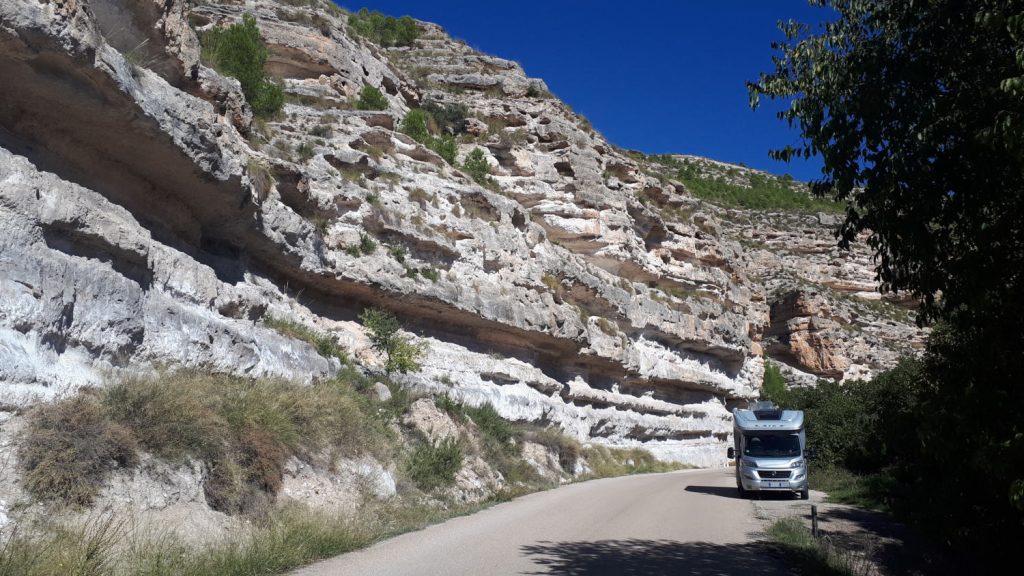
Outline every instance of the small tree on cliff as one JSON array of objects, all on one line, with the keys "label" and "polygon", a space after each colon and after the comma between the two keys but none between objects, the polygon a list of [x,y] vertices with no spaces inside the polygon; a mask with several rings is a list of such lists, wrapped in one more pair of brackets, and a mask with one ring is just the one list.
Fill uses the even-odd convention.
[{"label": "small tree on cliff", "polygon": [[423,342],[414,342],[410,337],[399,334],[400,325],[396,317],[391,312],[377,308],[368,308],[361,313],[359,318],[370,333],[370,339],[373,349],[386,355],[385,372],[389,375],[394,372],[405,373],[419,371],[420,363],[427,350],[427,344]]},{"label": "small tree on cliff", "polygon": [[242,90],[254,113],[261,116],[268,116],[276,113],[283,107],[284,97],[282,88],[267,77],[264,72],[264,67],[269,55],[254,17],[249,14],[244,14],[242,23],[235,24],[227,28],[217,28],[203,35],[203,57],[220,72],[235,78],[240,82]]}]

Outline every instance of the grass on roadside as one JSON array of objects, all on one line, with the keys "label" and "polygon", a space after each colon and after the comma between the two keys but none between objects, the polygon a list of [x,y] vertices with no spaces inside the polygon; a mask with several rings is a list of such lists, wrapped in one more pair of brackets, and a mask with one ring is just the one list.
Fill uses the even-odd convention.
[{"label": "grass on roadside", "polygon": [[882,495],[892,492],[890,484],[894,482],[883,473],[860,475],[838,467],[826,466],[822,467],[811,465],[809,471],[809,484],[814,489],[827,493],[829,502],[845,504],[882,512],[891,513],[889,506]]},{"label": "grass on roadside", "polygon": [[688,467],[681,464],[659,461],[647,450],[637,448],[631,449],[616,449],[598,445],[594,445],[583,448],[583,456],[592,470],[587,478],[602,478],[636,474],[667,472]]},{"label": "grass on roadside", "polygon": [[314,562],[368,546],[379,541],[456,517],[473,513],[511,498],[503,493],[479,503],[452,503],[445,507],[430,506],[422,501],[397,498],[380,502],[367,502],[355,515],[343,515],[294,504],[278,506],[264,518],[254,521],[249,530],[203,546],[188,545],[172,532],[133,534],[131,522],[110,515],[95,517],[76,527],[45,525],[15,534],[0,544],[0,576],[124,576],[131,575],[164,576],[268,576],[280,574]]},{"label": "grass on roadside", "polygon": [[513,422],[502,418],[490,403],[477,407],[458,402],[445,396],[438,399],[437,404],[459,422],[465,425],[471,422],[481,435],[481,456],[501,473],[508,483],[503,499],[510,499],[519,495],[555,485],[556,479],[545,479],[529,464],[521,458],[523,441],[540,443],[557,454],[563,471],[572,474],[579,454],[579,444],[556,428],[546,427],[535,423]]},{"label": "grass on roadside", "polygon": [[191,459],[203,462],[208,471],[203,485],[207,501],[214,509],[230,513],[261,514],[272,502],[281,484],[284,464],[292,456],[307,460],[369,454],[383,460],[389,459],[394,439],[380,411],[343,379],[309,385],[273,380],[254,380],[180,370],[148,378],[130,378],[116,382],[99,391],[87,391],[38,406],[27,415],[27,425],[18,450],[27,490],[37,499],[81,507],[89,505],[113,469],[134,467],[140,449],[171,463]]},{"label": "grass on roadside", "polygon": [[462,466],[463,458],[463,451],[460,442],[453,438],[437,443],[424,442],[418,445],[410,457],[407,467],[407,471],[410,477],[417,486],[424,490],[430,490],[440,487],[454,484],[456,474]]},{"label": "grass on roadside", "polygon": [[819,538],[815,538],[801,520],[792,517],[776,520],[766,529],[767,539],[781,550],[794,573],[806,576],[857,576],[868,574],[870,567],[867,560],[847,553]]},{"label": "grass on roadside", "polygon": [[543,477],[521,457],[524,442],[535,442],[551,449],[566,472],[572,473],[583,456],[592,470],[584,479],[676,469],[640,449],[617,450],[599,446],[584,448],[555,427],[506,421],[490,405],[471,407],[442,398],[438,403],[477,434],[479,442],[457,441],[419,447],[402,468],[424,492],[450,483],[463,458],[463,449],[473,448],[507,478],[507,488],[480,503],[439,502],[416,489],[382,502],[368,498],[354,513],[334,514],[276,500],[286,459],[294,457],[330,466],[321,459],[368,454],[383,462],[397,463],[395,422],[408,408],[413,396],[399,387],[391,386],[392,398],[381,403],[364,394],[374,382],[347,366],[336,380],[310,386],[271,380],[252,380],[188,371],[167,372],[153,377],[127,379],[38,406],[29,413],[19,455],[26,478],[35,477],[38,483],[26,486],[38,500],[86,507],[114,470],[133,468],[142,450],[169,463],[197,459],[209,472],[203,482],[208,503],[216,509],[245,516],[244,527],[219,540],[192,546],[170,531],[152,534],[121,518],[103,515],[84,522],[41,519],[21,526],[9,525],[0,541],[0,576],[74,574],[83,576],[160,575],[271,575],[364,546],[379,540],[557,485],[557,479]]}]

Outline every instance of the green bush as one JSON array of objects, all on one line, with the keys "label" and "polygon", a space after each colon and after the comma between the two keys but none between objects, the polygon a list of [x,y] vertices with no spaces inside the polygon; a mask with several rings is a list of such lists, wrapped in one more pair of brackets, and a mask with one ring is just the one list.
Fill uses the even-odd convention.
[{"label": "green bush", "polygon": [[365,255],[369,255],[375,252],[377,246],[373,239],[368,235],[364,233],[360,233],[360,240],[358,247],[361,253]]},{"label": "green bush", "polygon": [[356,105],[357,110],[369,110],[376,111],[387,110],[389,106],[388,100],[380,90],[366,83],[361,90]]},{"label": "green bush", "polygon": [[421,109],[412,109],[407,113],[400,126],[400,131],[408,135],[418,142],[424,143],[430,136],[427,125],[428,114]]},{"label": "green bush", "polygon": [[874,473],[915,452],[914,445],[914,413],[922,392],[921,361],[906,359],[894,368],[878,375],[871,381],[852,381],[841,384],[823,380],[813,387],[785,389],[770,385],[768,398],[784,408],[805,410],[808,444],[818,451],[818,464],[826,466],[841,466],[860,473]]},{"label": "green bush", "polygon": [[410,46],[420,35],[420,29],[412,18],[408,16],[403,16],[397,19],[391,16],[387,16],[377,11],[370,11],[366,8],[362,8],[356,13],[349,16],[349,25],[354,32],[384,47],[399,46]]},{"label": "green bush", "polygon": [[428,147],[437,153],[450,165],[454,165],[456,160],[457,152],[457,145],[455,139],[450,135],[443,135],[432,140]]},{"label": "green bush", "polygon": [[407,468],[410,477],[417,486],[424,490],[428,490],[453,484],[456,474],[462,465],[463,455],[461,444],[455,438],[451,438],[435,444],[424,442],[417,447],[410,458]]},{"label": "green bush", "polygon": [[844,204],[830,200],[816,197],[811,194],[809,189],[796,186],[791,179],[787,179],[754,173],[750,173],[747,185],[729,182],[728,174],[720,175],[703,174],[698,167],[691,163],[668,155],[655,155],[647,158],[656,166],[668,171],[669,175],[683,183],[689,193],[698,198],[726,206],[759,210],[771,210],[820,211],[838,213],[844,211]]},{"label": "green bush", "polygon": [[203,59],[220,72],[235,78],[240,82],[244,95],[257,116],[270,116],[279,112],[284,103],[284,93],[279,85],[267,78],[263,69],[269,54],[253,16],[245,13],[242,23],[209,31],[203,35]]},{"label": "green bush", "polygon": [[368,308],[361,313],[359,318],[370,333],[370,339],[372,347],[386,356],[385,370],[388,375],[394,372],[404,373],[415,372],[421,367],[419,363],[426,354],[427,346],[426,342],[414,342],[410,337],[399,334],[400,325],[396,317],[391,312],[376,308]]},{"label": "green bush", "polygon": [[477,147],[468,154],[463,163],[463,168],[472,179],[479,184],[486,186],[490,183],[490,166],[482,149]]},{"label": "green bush", "polygon": [[455,136],[460,134],[464,131],[466,119],[468,115],[468,110],[464,104],[452,104],[446,105],[429,101],[423,104],[423,110],[431,116],[437,125],[438,130],[443,133]]},{"label": "green bush", "polygon": [[761,392],[761,399],[773,401],[776,405],[783,406],[787,399],[786,395],[787,389],[785,380],[778,365],[768,360],[765,364],[764,377]]},{"label": "green bush", "polygon": [[400,126],[401,131],[440,155],[448,164],[454,164],[457,153],[457,145],[453,136],[449,134],[443,134],[439,137],[432,136],[429,126],[436,123],[430,114],[421,109],[411,109],[403,120]]},{"label": "green bush", "polygon": [[486,439],[493,442],[504,450],[510,449],[515,433],[511,423],[507,420],[501,417],[489,402],[479,407],[464,406],[464,412],[476,425]]}]

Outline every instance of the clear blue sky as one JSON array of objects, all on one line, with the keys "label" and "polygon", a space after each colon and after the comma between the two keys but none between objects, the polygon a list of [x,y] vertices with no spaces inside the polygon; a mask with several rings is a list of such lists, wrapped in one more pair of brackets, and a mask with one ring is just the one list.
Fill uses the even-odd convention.
[{"label": "clear blue sky", "polygon": [[[605,0],[522,0],[515,2],[480,0],[365,0],[365,6],[394,16],[407,15],[442,25],[449,34],[484,52],[520,62],[529,76],[544,78],[552,91],[583,115],[616,146],[652,153],[674,152],[696,154],[810,180],[819,175],[820,161],[785,164],[768,159],[767,150],[798,141],[797,133],[774,116],[775,106],[764,105],[756,112],[750,111],[744,82],[771,68],[771,41],[782,38],[775,22],[791,18],[808,23],[828,19],[828,12],[807,5],[805,0],[717,0],[709,1],[653,0],[624,3]],[[342,0],[344,8],[356,10],[364,5]]]}]

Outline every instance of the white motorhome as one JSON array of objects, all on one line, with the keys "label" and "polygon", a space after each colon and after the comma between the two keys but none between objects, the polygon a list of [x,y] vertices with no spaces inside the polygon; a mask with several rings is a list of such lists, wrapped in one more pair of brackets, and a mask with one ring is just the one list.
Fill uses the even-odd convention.
[{"label": "white motorhome", "polygon": [[751,492],[773,491],[794,493],[804,499],[808,499],[807,452],[803,411],[781,410],[770,402],[757,402],[749,409],[734,409],[734,446],[728,448],[728,458],[735,459],[736,483],[741,497],[745,497]]}]

